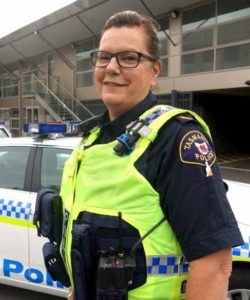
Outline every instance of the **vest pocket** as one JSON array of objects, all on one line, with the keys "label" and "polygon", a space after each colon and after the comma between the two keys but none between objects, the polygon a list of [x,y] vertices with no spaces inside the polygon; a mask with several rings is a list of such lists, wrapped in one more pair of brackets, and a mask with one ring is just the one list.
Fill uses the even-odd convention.
[{"label": "vest pocket", "polygon": [[[96,286],[97,278],[97,265],[100,260],[101,255],[105,252],[112,251],[115,255],[121,252],[121,246],[125,257],[129,257],[133,245],[141,238],[138,230],[125,221],[118,218],[118,216],[110,216],[87,212],[82,212],[74,223],[72,233],[72,247],[71,256],[76,249],[81,254],[85,272],[86,274],[90,274],[90,282],[92,282],[92,291],[94,290],[93,283],[94,282]],[[135,257],[135,261],[136,267],[133,273],[132,282],[128,287],[128,290],[132,290],[141,286],[146,282],[147,277],[146,256],[142,245],[139,245]],[[74,272],[74,264],[72,260],[73,274]],[[89,284],[87,284],[87,288],[89,289]]]}]

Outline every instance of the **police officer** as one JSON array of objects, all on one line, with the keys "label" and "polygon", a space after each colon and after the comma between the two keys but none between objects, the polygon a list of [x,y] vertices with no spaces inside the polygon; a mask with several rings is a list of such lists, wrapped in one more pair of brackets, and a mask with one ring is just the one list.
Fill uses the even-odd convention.
[{"label": "police officer", "polygon": [[[95,82],[99,95],[108,110],[95,122],[90,130],[85,131],[82,143],[74,152],[65,165],[61,192],[65,213],[64,240],[62,244],[62,251],[71,280],[72,292],[77,300],[91,292],[84,290],[100,288],[94,296],[100,299],[159,300],[167,299],[208,300],[225,300],[231,271],[231,247],[242,244],[242,238],[227,199],[207,125],[193,112],[157,105],[157,101],[151,92],[161,70],[160,49],[156,26],[152,20],[133,11],[123,11],[114,15],[107,20],[101,36],[99,50],[91,53],[92,62],[95,67]],[[119,278],[112,272],[112,285],[105,275],[110,263],[114,269],[123,262],[123,257],[130,254],[134,246],[135,263],[125,262],[126,267],[133,269],[132,279],[125,288],[128,294],[122,298],[115,298],[115,290],[121,288],[120,295],[125,295],[123,284],[115,283]],[[74,237],[78,225],[85,226],[79,239]],[[109,259],[100,262],[101,255]],[[86,248],[86,241],[90,241],[90,246]],[[79,246],[83,238],[85,242]],[[126,249],[120,251],[119,247]],[[91,262],[92,266],[86,266]],[[114,293],[108,294],[108,290]]]}]

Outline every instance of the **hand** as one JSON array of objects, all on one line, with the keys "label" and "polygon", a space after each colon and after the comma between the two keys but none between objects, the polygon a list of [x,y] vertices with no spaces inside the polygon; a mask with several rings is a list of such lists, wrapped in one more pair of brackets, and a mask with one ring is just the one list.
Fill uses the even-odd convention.
[{"label": "hand", "polygon": [[74,300],[74,294],[71,290],[68,295],[67,300]]}]

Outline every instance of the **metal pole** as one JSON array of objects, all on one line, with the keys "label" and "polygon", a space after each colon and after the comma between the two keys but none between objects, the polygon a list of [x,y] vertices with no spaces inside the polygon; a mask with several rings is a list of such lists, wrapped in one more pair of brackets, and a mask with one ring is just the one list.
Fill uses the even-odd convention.
[{"label": "metal pole", "polygon": [[19,104],[19,136],[22,136],[23,118],[23,111],[22,90],[22,81],[21,76],[18,81],[18,88]]},{"label": "metal pole", "polygon": [[176,106],[177,105],[178,91],[173,89],[172,91],[171,89],[171,104],[172,106]]}]

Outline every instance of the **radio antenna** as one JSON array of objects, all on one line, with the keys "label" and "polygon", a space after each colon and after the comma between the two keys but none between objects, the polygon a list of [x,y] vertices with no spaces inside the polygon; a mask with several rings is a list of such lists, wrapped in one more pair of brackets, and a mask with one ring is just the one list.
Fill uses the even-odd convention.
[{"label": "radio antenna", "polygon": [[156,224],[147,232],[138,240],[137,241],[133,246],[131,249],[130,254],[132,256],[134,256],[138,247],[147,236],[149,235],[162,224],[165,220],[165,216]]},{"label": "radio antenna", "polygon": [[119,228],[119,239],[118,254],[119,256],[123,256],[124,255],[123,240],[123,236],[122,221],[122,213],[120,212],[118,212],[118,216]]}]

